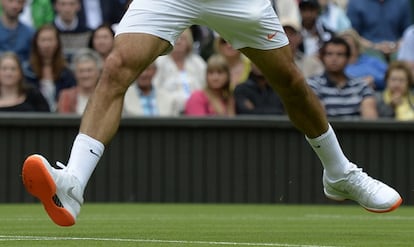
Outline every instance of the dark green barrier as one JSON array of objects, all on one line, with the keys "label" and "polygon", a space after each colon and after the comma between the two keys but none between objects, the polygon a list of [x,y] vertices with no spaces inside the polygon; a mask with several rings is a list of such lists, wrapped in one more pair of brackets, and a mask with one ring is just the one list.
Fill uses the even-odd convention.
[{"label": "dark green barrier", "polygon": [[[87,201],[112,202],[180,202],[261,203],[328,203],[322,192],[321,176],[322,172],[321,165],[301,134],[295,130],[286,118],[265,118],[261,117],[241,118],[135,118],[123,119],[118,134],[108,147],[87,188],[85,196]],[[32,153],[42,153],[52,161],[58,160],[64,163],[67,161],[73,139],[78,131],[79,118],[68,116],[64,117],[51,114],[39,115],[26,115],[2,114],[0,118],[0,202],[31,202],[35,200],[25,192],[21,182],[20,174],[22,162],[26,156]],[[335,129],[347,156],[366,170],[369,174],[382,180],[396,188],[402,195],[406,204],[413,204],[414,172],[414,124],[405,122],[381,121],[349,121],[331,121]]]}]

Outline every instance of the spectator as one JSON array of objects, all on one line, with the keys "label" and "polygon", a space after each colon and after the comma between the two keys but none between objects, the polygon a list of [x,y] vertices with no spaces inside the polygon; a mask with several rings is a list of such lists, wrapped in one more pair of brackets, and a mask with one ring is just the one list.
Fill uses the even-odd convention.
[{"label": "spectator", "polygon": [[104,60],[105,60],[107,56],[112,49],[114,44],[114,36],[115,34],[111,27],[112,26],[106,25],[108,24],[103,24],[94,30],[91,35],[89,42],[88,47],[98,52],[102,58]]},{"label": "spectator", "polygon": [[19,18],[21,22],[35,29],[39,28],[45,24],[49,24],[53,23],[54,17],[54,11],[53,6],[51,0],[25,0],[26,3],[22,13]]},{"label": "spectator", "polygon": [[80,21],[77,15],[81,9],[80,0],[55,0],[54,6],[56,11],[56,15],[54,20],[54,24],[59,31],[59,35],[62,41],[63,47],[63,51],[67,60],[70,61],[72,56],[78,49],[87,47],[89,39],[90,39],[91,31],[86,25],[86,23]]},{"label": "spectator", "polygon": [[376,102],[373,90],[361,78],[350,79],[345,73],[345,68],[351,55],[350,47],[344,39],[335,36],[334,38],[324,43],[320,52],[321,59],[325,67],[325,73],[321,75],[310,78],[308,82],[319,98],[324,106],[328,117],[353,117],[358,116],[364,119],[376,119],[377,115]]},{"label": "spectator", "polygon": [[324,69],[323,65],[319,58],[316,54],[312,55],[306,55],[298,48],[302,42],[301,27],[300,23],[298,23],[294,20],[288,19],[280,19],[281,25],[282,25],[289,40],[289,44],[296,64],[303,73],[305,78],[309,77],[323,73]]},{"label": "spectator", "polygon": [[36,88],[32,87],[25,83],[22,67],[18,56],[12,52],[5,52],[0,57],[0,111],[27,112],[49,112],[49,107],[47,102],[40,92]]},{"label": "spectator", "polygon": [[57,28],[60,32],[68,32],[77,33],[92,30],[87,27],[85,22],[81,22],[77,14],[81,11],[81,7],[80,0],[54,0],[54,6],[56,13],[55,20],[54,18],[54,23]]},{"label": "spectator", "polygon": [[391,55],[397,51],[398,47],[398,43],[407,27],[412,23],[411,8],[410,4],[408,0],[349,0],[347,10],[347,14],[351,21],[353,28],[363,37],[362,44],[366,47],[383,54],[388,61]]},{"label": "spectator", "polygon": [[414,120],[414,97],[410,91],[410,87],[413,83],[413,77],[411,72],[408,66],[404,62],[400,61],[394,61],[389,66],[385,76],[386,87],[383,93],[379,95],[378,100],[378,111],[380,117],[389,117],[393,118],[397,120]]},{"label": "spectator", "polygon": [[302,20],[302,32],[303,42],[300,48],[302,52],[306,55],[313,55],[318,54],[319,49],[323,43],[333,37],[333,31],[328,29],[319,18],[320,12],[320,6],[317,0],[300,0],[299,5],[300,12]]},{"label": "spectator", "polygon": [[345,11],[339,6],[334,3],[330,0],[318,0],[318,2],[321,7],[321,12],[319,18],[323,25],[324,26],[335,33],[341,32],[351,28],[351,23]]},{"label": "spectator", "polygon": [[225,58],[230,68],[231,75],[231,79],[230,88],[232,90],[239,84],[247,80],[251,69],[251,63],[249,59],[245,56],[238,50],[233,48],[231,44],[227,42],[223,37],[217,37],[215,41],[215,50]]},{"label": "spectator", "polygon": [[205,84],[205,78],[204,78],[206,67],[206,63],[201,56],[193,52],[193,41],[190,29],[186,29],[177,40],[171,53],[165,56],[160,57],[156,60],[157,66],[157,73],[153,81],[154,85],[157,89],[164,90],[174,94],[182,111],[188,98],[194,90],[202,89]]},{"label": "spectator", "polygon": [[63,89],[59,97],[57,111],[60,113],[74,113],[80,115],[84,114],[83,113],[89,98],[92,94],[95,88],[97,83],[103,66],[103,62],[99,54],[93,50],[88,48],[83,48],[74,54],[73,61],[73,71],[75,72],[76,82],[76,86],[71,88]]},{"label": "spectator", "polygon": [[214,54],[208,59],[207,64],[206,80],[207,84],[204,89],[194,91],[186,103],[185,110],[185,115],[190,116],[235,116],[235,102],[230,87],[230,68],[225,58],[218,54]]},{"label": "spectator", "polygon": [[28,82],[33,85],[41,91],[43,95],[48,101],[51,111],[56,111],[56,104],[60,93],[62,89],[75,86],[76,81],[72,72],[68,66],[62,51],[62,45],[58,31],[52,24],[46,24],[37,30],[31,44],[30,62],[25,64],[25,75]]},{"label": "spectator", "polygon": [[[404,33],[398,53],[397,59],[403,61],[405,61],[410,67],[413,74],[414,76],[414,24],[407,28],[407,29]],[[411,84],[410,87],[413,88],[414,84]]]},{"label": "spectator", "polygon": [[27,61],[29,56],[30,48],[30,43],[33,36],[34,30],[28,26],[19,21],[19,16],[23,9],[25,1],[21,0],[1,0],[1,3],[3,10],[0,20],[0,53],[8,51],[12,51],[16,53],[19,57],[22,62]]},{"label": "spectator", "polygon": [[[19,16],[19,20],[24,24],[32,28],[32,29],[36,29],[45,24],[49,24],[53,22],[54,16],[54,12],[52,2],[51,0],[26,0],[22,13]],[[0,16],[3,10],[0,3]]]},{"label": "spectator", "polygon": [[177,103],[173,95],[168,92],[161,89],[156,89],[153,85],[153,80],[154,76],[157,72],[157,68],[156,63],[152,63],[142,72],[135,82],[128,89],[125,95],[124,101],[123,114],[125,116],[179,116],[181,109]]},{"label": "spectator", "polygon": [[379,91],[383,90],[385,86],[384,77],[388,64],[381,59],[375,56],[365,53],[363,48],[360,42],[360,37],[358,33],[353,29],[349,29],[337,35],[346,40],[349,45],[351,49],[351,56],[348,63],[347,67],[345,68],[345,72],[350,78],[361,77],[374,89]]},{"label": "spectator", "polygon": [[284,109],[281,100],[275,92],[270,86],[262,73],[256,65],[252,64],[252,68],[250,73],[249,78],[246,82],[237,85],[234,91],[234,95],[236,106],[236,114],[272,115],[279,115],[284,114]]}]

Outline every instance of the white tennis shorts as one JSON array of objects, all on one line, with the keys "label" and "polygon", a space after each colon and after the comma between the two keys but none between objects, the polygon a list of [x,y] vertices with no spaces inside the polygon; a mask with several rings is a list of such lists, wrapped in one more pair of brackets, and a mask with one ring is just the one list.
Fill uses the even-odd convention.
[{"label": "white tennis shorts", "polygon": [[269,0],[133,0],[117,28],[117,35],[124,33],[147,33],[161,38],[169,42],[173,45],[178,36],[187,28],[193,24],[204,25],[212,29],[218,33],[236,49],[247,47],[266,50],[282,47],[288,44],[288,40],[285,34],[277,16],[272,7]]}]

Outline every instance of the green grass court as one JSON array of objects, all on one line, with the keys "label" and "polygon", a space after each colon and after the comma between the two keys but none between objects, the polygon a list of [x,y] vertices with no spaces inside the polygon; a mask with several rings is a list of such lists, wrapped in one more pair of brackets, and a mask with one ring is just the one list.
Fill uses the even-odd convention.
[{"label": "green grass court", "polygon": [[267,205],[235,204],[103,204],[87,203],[83,206],[77,225],[67,228],[55,226],[46,215],[41,204],[0,204],[0,246],[123,246],[176,247],[257,246],[308,247],[359,246],[363,247],[378,246],[396,247],[401,246],[414,246],[414,207],[403,206],[393,212],[385,214],[376,214],[365,211],[361,207],[352,205],[317,206],[311,205]]}]

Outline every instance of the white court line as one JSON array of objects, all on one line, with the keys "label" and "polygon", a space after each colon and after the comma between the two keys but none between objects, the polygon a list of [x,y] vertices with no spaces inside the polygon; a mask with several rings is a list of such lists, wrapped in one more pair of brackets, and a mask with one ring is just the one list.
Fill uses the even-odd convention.
[{"label": "white court line", "polygon": [[282,243],[247,243],[239,242],[207,241],[196,241],[174,240],[166,240],[144,239],[133,239],[111,238],[92,238],[70,237],[57,237],[35,236],[14,236],[0,235],[0,242],[9,241],[59,241],[63,240],[84,241],[92,241],[115,242],[125,242],[148,243],[154,243],[177,244],[189,244],[218,245],[241,246],[265,246],[288,247],[340,247],[338,246],[309,245],[284,244]]}]

